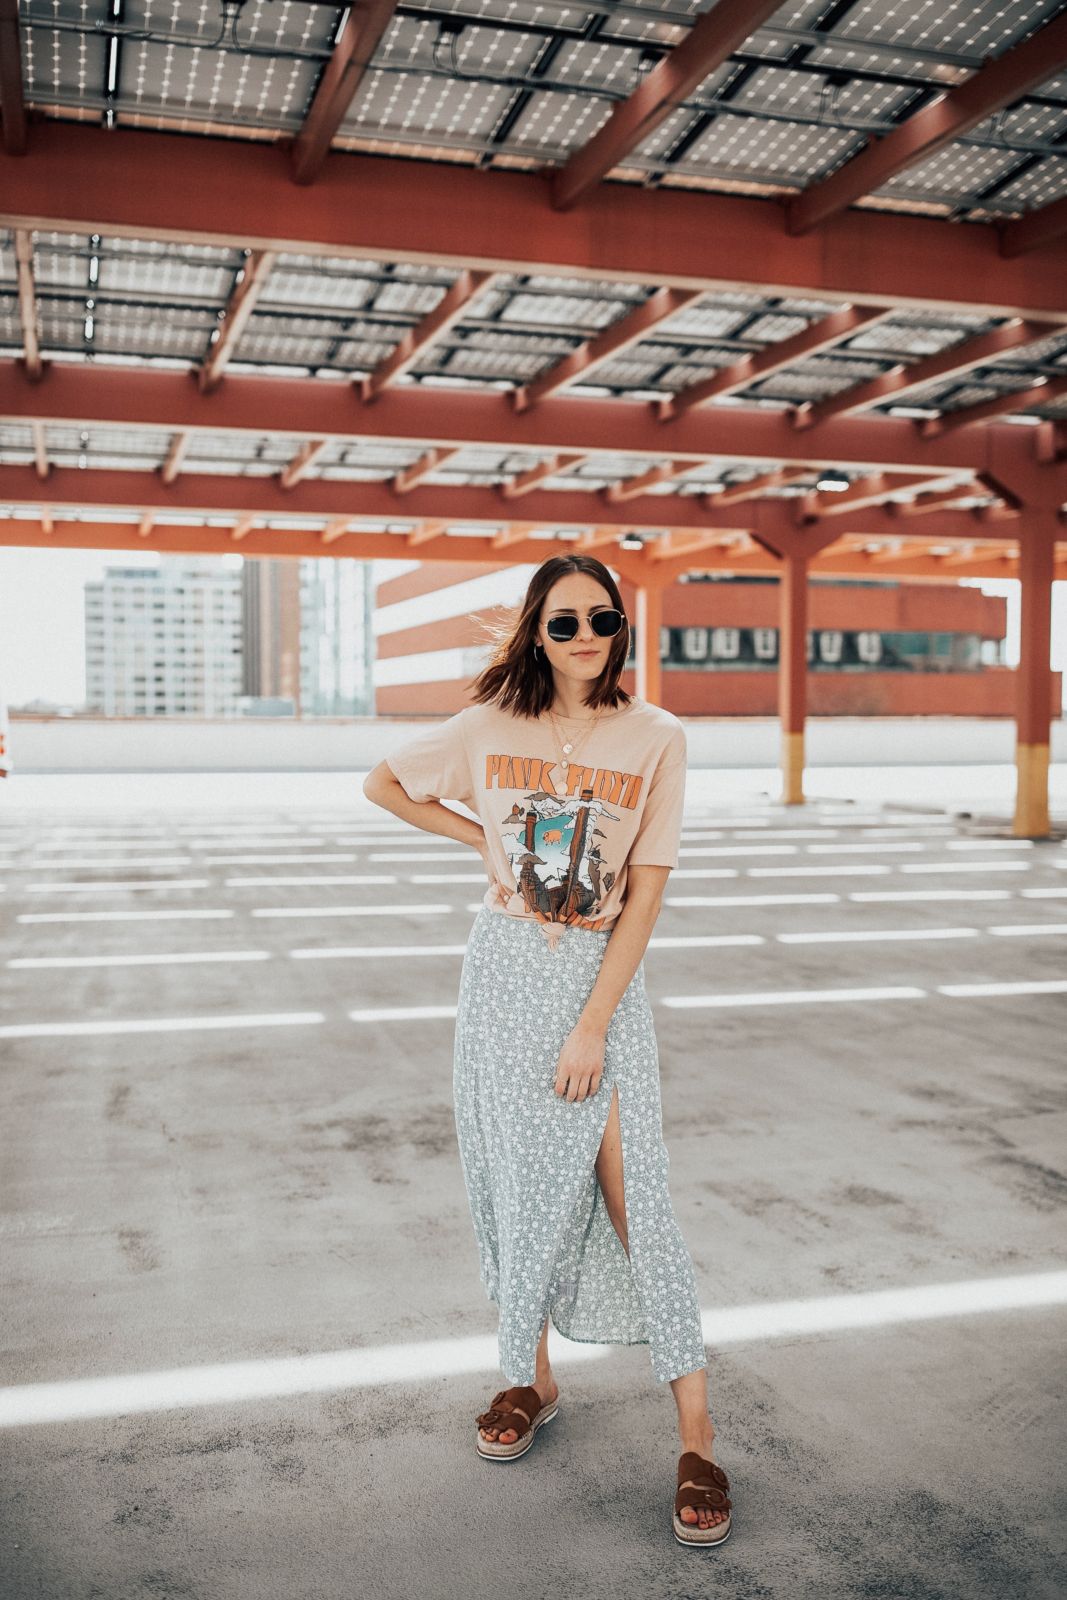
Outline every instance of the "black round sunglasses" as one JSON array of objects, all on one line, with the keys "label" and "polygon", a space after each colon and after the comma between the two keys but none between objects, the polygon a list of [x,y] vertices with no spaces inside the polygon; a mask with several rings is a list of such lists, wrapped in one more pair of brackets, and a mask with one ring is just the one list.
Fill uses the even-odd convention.
[{"label": "black round sunglasses", "polygon": [[[589,615],[593,633],[601,637],[610,637],[618,634],[626,619],[622,612],[613,608],[605,608]],[[550,638],[557,642],[566,642],[572,640],[578,633],[579,623],[576,616],[560,616],[549,619],[546,624],[546,630]]]}]

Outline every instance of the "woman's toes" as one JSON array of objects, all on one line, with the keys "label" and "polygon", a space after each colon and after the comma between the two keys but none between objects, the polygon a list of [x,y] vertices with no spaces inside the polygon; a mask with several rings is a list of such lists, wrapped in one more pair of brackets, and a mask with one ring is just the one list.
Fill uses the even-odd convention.
[{"label": "woman's toes", "polygon": [[697,1514],[695,1508],[687,1506],[682,1509],[680,1513],[681,1519],[688,1524],[694,1523],[697,1519]]}]

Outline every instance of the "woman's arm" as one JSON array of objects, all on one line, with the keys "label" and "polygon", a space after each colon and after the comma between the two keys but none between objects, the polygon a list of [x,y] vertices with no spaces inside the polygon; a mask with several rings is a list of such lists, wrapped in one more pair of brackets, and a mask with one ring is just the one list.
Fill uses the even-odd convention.
[{"label": "woman's arm", "polygon": [[363,785],[363,793],[373,803],[421,829],[457,840],[482,852],[486,846],[484,830],[478,822],[448,808],[438,799],[419,802],[412,800],[384,759],[370,771]]},{"label": "woman's arm", "polygon": [[560,1052],[554,1091],[570,1100],[582,1100],[598,1090],[602,1074],[607,1031],[613,1013],[637,970],[659,913],[663,893],[671,868],[666,866],[634,865],[628,868],[626,901],[613,927],[595,982],[578,1021]]},{"label": "woman's arm", "polygon": [[512,890],[500,882],[489,856],[488,842],[481,824],[452,810],[437,799],[418,802],[412,800],[384,760],[370,771],[363,785],[363,792],[369,800],[423,830],[451,838],[476,850],[482,859],[487,871],[489,883],[496,884],[498,892],[504,901]]}]

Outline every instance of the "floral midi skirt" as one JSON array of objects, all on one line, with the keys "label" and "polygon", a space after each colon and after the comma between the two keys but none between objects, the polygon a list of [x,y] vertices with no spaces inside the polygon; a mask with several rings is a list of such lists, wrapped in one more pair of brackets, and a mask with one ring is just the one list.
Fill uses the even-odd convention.
[{"label": "floral midi skirt", "polygon": [[[611,933],[568,926],[553,949],[537,924],[482,907],[476,916],[463,957],[454,1046],[454,1108],[461,1161],[487,1296],[499,1306],[499,1365],[510,1384],[532,1384],[535,1374],[535,1351],[547,1316],[564,1337],[578,1342],[648,1344],[655,1378],[664,1382],[707,1364],[693,1263],[674,1214],[668,1188],[669,1157],[663,1141],[657,1041],[641,963],[616,1008],[607,1030],[603,1078],[597,1093],[572,1102],[554,1091],[559,1054],[593,987]],[[595,1168],[616,1085],[618,1089],[629,1256],[610,1219]]]}]

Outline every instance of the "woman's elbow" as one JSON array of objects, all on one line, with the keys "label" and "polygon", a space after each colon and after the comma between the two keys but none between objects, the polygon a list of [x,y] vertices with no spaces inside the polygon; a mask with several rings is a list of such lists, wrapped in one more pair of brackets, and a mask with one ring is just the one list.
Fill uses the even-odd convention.
[{"label": "woman's elbow", "polygon": [[362,786],[365,797],[373,803],[381,805],[384,797],[391,788],[400,786],[387,761],[381,760],[367,775]]}]

